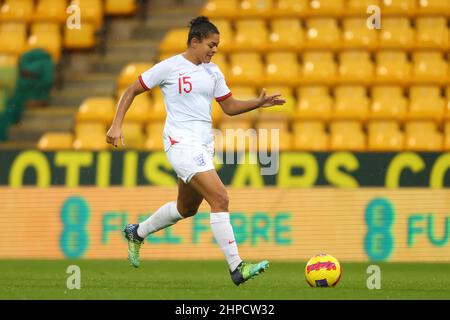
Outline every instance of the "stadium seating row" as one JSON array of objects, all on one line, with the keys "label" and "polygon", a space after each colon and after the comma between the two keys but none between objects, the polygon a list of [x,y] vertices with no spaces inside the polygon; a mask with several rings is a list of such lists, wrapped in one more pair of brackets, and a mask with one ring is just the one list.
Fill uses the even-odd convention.
[{"label": "stadium seating row", "polygon": [[[404,50],[427,49],[448,50],[450,44],[448,20],[445,16],[426,16],[411,20],[406,17],[399,17],[383,18],[381,30],[367,28],[367,20],[363,18],[346,18],[341,21],[334,18],[308,18],[304,20],[292,19],[272,19],[269,23],[261,19],[243,19],[233,22],[229,20],[213,20],[221,35],[220,50],[226,52],[258,51],[263,52],[277,50],[294,50],[301,51],[307,49],[316,49],[339,50],[351,48],[363,48],[367,50],[376,50],[384,48],[400,48]],[[165,53],[179,52],[184,49],[184,42],[178,40],[186,38],[188,30],[184,28],[176,28],[169,31],[160,45],[160,52]]]},{"label": "stadium seating row", "polygon": [[326,0],[209,0],[205,5],[201,13],[214,18],[223,18],[238,19],[244,17],[256,17],[269,19],[273,17],[297,17],[320,16],[326,15],[340,17],[340,16],[361,15],[367,16],[368,7],[376,5],[384,15],[406,15],[410,16],[436,14],[445,14],[450,15],[450,3],[446,0],[332,0],[334,1]]},{"label": "stadium seating row", "polygon": [[[286,101],[286,105],[260,109],[235,117],[229,117],[223,113],[217,102],[213,102],[212,116],[215,124],[225,120],[232,121],[236,119],[258,119],[265,120],[282,119],[286,121],[297,120],[318,120],[326,122],[333,120],[357,120],[362,122],[374,120],[393,120],[401,122],[415,120],[429,120],[439,123],[450,119],[450,85],[446,90],[446,97],[441,95],[441,88],[437,86],[415,86],[410,88],[408,98],[402,88],[397,86],[376,86],[369,91],[364,86],[353,85],[351,86],[337,86],[331,93],[329,88],[325,86],[306,86],[298,88],[294,94],[290,88],[273,86],[265,88],[272,93],[280,93]],[[148,93],[137,96],[127,113],[127,119],[133,122],[144,123],[164,120],[166,115],[163,96],[160,89],[152,90],[152,97]],[[76,114],[76,121],[97,121],[107,124],[112,121],[117,100],[111,97],[93,97],[85,100]],[[236,86],[230,88],[237,99],[251,99],[258,95],[254,87]]]},{"label": "stadium seating row", "polygon": [[[360,83],[367,84],[399,84],[404,85],[428,83],[435,84],[450,84],[450,72],[448,56],[438,51],[425,51],[415,52],[410,59],[408,52],[400,51],[382,51],[372,55],[368,52],[353,50],[336,55],[329,51],[309,51],[299,55],[294,52],[273,52],[263,55],[256,53],[236,53],[227,55],[217,54],[211,60],[218,65],[225,76],[226,81],[231,85],[251,85],[255,86],[268,85],[280,85],[295,86],[303,84],[325,83],[330,84]],[[151,64],[143,63],[129,64],[122,72],[119,77],[118,83],[121,88],[134,81],[138,75],[149,68]]]},{"label": "stadium seating row", "polygon": [[[261,149],[278,147],[282,151],[294,150],[323,151],[340,151],[344,150],[357,151],[401,151],[405,150],[418,151],[437,151],[450,150],[450,122],[446,122],[443,132],[439,131],[434,122],[420,121],[407,122],[402,130],[398,122],[392,121],[379,121],[369,122],[366,132],[361,122],[353,121],[339,121],[330,123],[328,129],[325,123],[318,121],[303,121],[293,122],[292,131],[287,130],[286,122],[263,121],[256,124],[256,139],[249,134],[245,140],[235,135],[225,135],[227,129],[250,129],[250,122],[224,122],[220,127],[222,135],[216,135],[215,147],[218,151],[221,145],[224,150],[255,150],[251,147],[257,147]],[[112,147],[107,145],[105,139],[107,127],[105,123],[95,122],[78,123],[74,133],[45,133],[39,141],[37,147],[42,150],[62,150],[66,149],[85,150],[105,150]],[[163,150],[162,139],[162,132],[165,122],[156,122],[148,124],[144,128],[141,124],[134,122],[125,122],[122,128],[125,138],[125,148],[158,151]],[[279,139],[271,141],[271,133],[263,133],[262,129],[279,129]],[[269,139],[262,139],[265,135]]]},{"label": "stadium seating row", "polygon": [[51,54],[54,61],[58,61],[61,55],[61,51],[62,47],[69,49],[82,49],[94,47],[96,42],[94,25],[89,23],[83,23],[80,29],[74,29],[64,28],[62,33],[60,25],[55,23],[35,23],[30,26],[30,33],[28,36],[28,28],[27,24],[19,22],[0,23],[0,41],[3,43],[0,49],[0,53],[12,54],[18,56],[25,52],[34,48],[43,48]]},{"label": "stadium seating row", "polygon": [[81,22],[89,22],[93,23],[98,27],[102,24],[104,15],[114,15],[131,14],[135,12],[136,8],[135,0],[40,0],[36,1],[32,0],[5,0],[0,2],[1,6],[0,11],[0,21],[37,22],[54,22],[64,24],[69,16],[75,11],[69,6],[76,5],[80,9],[81,15]]},{"label": "stadium seating row", "polygon": [[[40,0],[37,4],[35,12],[32,0],[6,0],[1,8],[0,21],[0,53],[19,55],[28,50],[35,48],[41,48],[47,50],[52,56],[55,62],[59,60],[62,48],[71,49],[85,49],[94,47],[96,43],[96,32],[103,23],[103,14],[127,14],[135,11],[135,1],[119,0],[108,0],[104,3],[100,0],[75,0],[68,2],[64,0]],[[80,17],[79,26],[76,25],[77,19],[68,19],[75,12],[69,5],[78,5],[80,9]]]}]

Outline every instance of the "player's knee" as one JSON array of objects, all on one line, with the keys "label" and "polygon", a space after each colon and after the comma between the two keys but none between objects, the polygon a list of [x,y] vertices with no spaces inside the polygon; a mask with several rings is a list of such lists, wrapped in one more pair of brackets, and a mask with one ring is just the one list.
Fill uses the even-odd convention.
[{"label": "player's knee", "polygon": [[193,207],[189,208],[186,208],[179,212],[185,218],[191,217],[195,215],[198,211],[198,207]]},{"label": "player's knee", "polygon": [[191,217],[195,215],[198,211],[199,207],[199,204],[195,203],[183,203],[183,201],[178,201],[177,204],[177,209],[180,214],[185,218]]},{"label": "player's knee", "polygon": [[228,195],[225,191],[224,193],[221,193],[215,196],[214,201],[214,206],[219,210],[222,212],[228,212],[229,200]]}]

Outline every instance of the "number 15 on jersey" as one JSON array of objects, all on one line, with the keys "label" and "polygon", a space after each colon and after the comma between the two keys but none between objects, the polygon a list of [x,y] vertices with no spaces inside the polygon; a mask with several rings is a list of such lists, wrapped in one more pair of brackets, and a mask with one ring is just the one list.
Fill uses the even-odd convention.
[{"label": "number 15 on jersey", "polygon": [[181,77],[181,74],[178,80],[179,94],[182,94],[183,89],[185,93],[190,93],[192,90],[192,83],[189,81],[191,77],[187,76],[185,77]]}]

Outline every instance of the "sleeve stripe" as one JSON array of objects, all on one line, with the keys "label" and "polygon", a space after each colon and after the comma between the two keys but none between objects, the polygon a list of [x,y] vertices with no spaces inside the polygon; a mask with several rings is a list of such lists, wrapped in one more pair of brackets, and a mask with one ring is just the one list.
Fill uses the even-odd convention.
[{"label": "sleeve stripe", "polygon": [[140,74],[138,78],[143,88],[148,91],[149,90],[150,90],[144,82],[141,75]]},{"label": "sleeve stripe", "polygon": [[216,101],[219,102],[224,100],[230,97],[231,95],[232,97],[232,92],[229,92],[229,93],[221,97],[216,98]]}]

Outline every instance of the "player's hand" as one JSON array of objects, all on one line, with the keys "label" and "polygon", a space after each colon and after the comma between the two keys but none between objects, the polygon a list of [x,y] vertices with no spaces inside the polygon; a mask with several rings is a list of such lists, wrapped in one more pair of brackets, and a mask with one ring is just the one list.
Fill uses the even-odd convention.
[{"label": "player's hand", "polygon": [[124,140],[124,138],[121,127],[113,125],[112,125],[108,131],[107,134],[106,141],[107,143],[112,145],[117,148],[120,140],[123,147],[125,145]]},{"label": "player's hand", "polygon": [[260,103],[259,105],[264,108],[266,107],[270,107],[276,105],[282,105],[286,102],[285,100],[280,98],[281,96],[281,94],[276,94],[269,96],[266,95],[266,91],[265,88],[264,88],[261,93],[261,94],[258,99],[259,99]]}]

